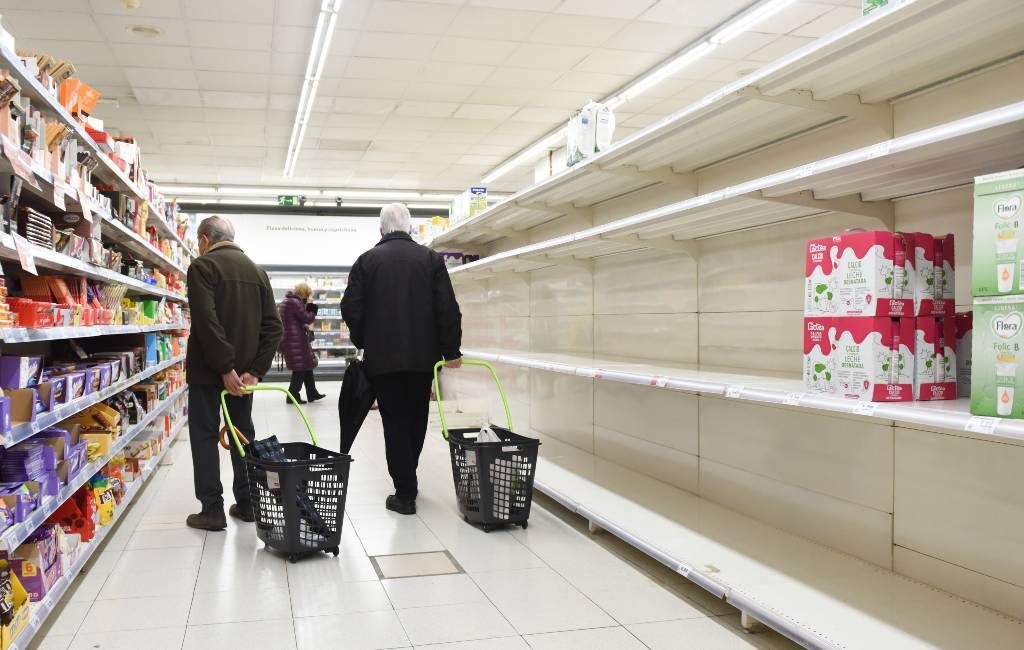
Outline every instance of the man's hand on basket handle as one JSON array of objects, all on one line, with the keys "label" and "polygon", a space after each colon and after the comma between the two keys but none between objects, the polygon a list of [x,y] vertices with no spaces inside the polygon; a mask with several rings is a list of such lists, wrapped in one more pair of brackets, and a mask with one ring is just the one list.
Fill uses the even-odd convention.
[{"label": "man's hand on basket handle", "polygon": [[456,369],[460,368],[463,363],[461,356],[457,358],[448,360],[445,361],[445,367]]},{"label": "man's hand on basket handle", "polygon": [[242,380],[233,368],[231,371],[222,375],[222,380],[225,388],[231,395],[240,397],[244,395],[243,384]]},{"label": "man's hand on basket handle", "polygon": [[246,386],[256,386],[259,382],[259,377],[247,372],[242,374],[240,378],[243,385]]}]

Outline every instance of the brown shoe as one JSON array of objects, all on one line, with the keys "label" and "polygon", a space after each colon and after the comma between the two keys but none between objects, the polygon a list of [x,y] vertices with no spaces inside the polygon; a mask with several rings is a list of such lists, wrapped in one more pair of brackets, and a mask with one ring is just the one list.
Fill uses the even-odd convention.
[{"label": "brown shoe", "polygon": [[237,504],[232,504],[228,510],[229,515],[246,523],[251,523],[255,521],[251,508],[243,508]]},{"label": "brown shoe", "polygon": [[220,508],[189,515],[186,520],[187,526],[197,529],[211,531],[221,531],[225,529],[227,524],[223,509]]}]

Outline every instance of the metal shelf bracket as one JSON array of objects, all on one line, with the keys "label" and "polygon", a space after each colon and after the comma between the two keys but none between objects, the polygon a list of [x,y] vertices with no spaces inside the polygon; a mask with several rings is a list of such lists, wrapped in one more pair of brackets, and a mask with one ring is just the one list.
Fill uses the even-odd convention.
[{"label": "metal shelf bracket", "polygon": [[831,211],[863,216],[878,219],[886,229],[893,229],[895,225],[894,203],[888,200],[871,202],[865,201],[859,195],[855,195],[825,199],[816,198],[812,190],[806,190],[783,196],[768,196],[761,192],[755,198],[768,201],[791,205],[822,209],[824,211]]},{"label": "metal shelf bracket", "polygon": [[625,165],[616,167],[600,167],[600,171],[607,173],[631,178],[644,179],[669,185],[682,187],[688,190],[695,196],[698,192],[698,182],[697,175],[691,172],[683,173],[677,172],[669,165],[645,169],[632,165]]},{"label": "metal shelf bracket", "polygon": [[748,87],[738,92],[741,96],[751,99],[812,110],[849,118],[878,128],[889,138],[895,137],[892,105],[887,102],[882,104],[864,104],[858,95],[843,95],[827,100],[816,100],[810,91],[791,90],[777,95],[765,95],[756,88]]},{"label": "metal shelf bracket", "polygon": [[617,243],[637,244],[653,250],[685,254],[694,260],[699,260],[699,248],[695,240],[680,240],[670,236],[651,238],[643,238],[639,235],[631,234],[629,235],[600,235],[601,240]]}]

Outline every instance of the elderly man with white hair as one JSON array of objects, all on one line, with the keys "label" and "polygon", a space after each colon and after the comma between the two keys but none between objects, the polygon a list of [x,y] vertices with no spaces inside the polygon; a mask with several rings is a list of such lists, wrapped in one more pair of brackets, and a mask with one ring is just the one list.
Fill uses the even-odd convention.
[{"label": "elderly man with white hair", "polygon": [[411,236],[411,216],[405,205],[394,203],[381,209],[379,243],[358,258],[350,272],[341,307],[353,343],[364,352],[365,369],[375,391],[384,429],[387,463],[396,493],[387,498],[386,508],[401,514],[415,514],[418,489],[416,472],[426,433],[433,365],[442,358],[450,368],[461,365],[461,314],[443,258],[437,252],[416,243]]}]

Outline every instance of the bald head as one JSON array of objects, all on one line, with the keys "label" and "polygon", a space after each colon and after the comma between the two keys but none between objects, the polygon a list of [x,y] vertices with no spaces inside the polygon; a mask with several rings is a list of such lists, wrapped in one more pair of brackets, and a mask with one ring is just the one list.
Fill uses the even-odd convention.
[{"label": "bald head", "polygon": [[234,241],[235,233],[233,225],[227,218],[217,215],[213,215],[203,220],[200,224],[197,230],[197,237],[199,238],[200,254],[204,254],[212,245],[225,241],[229,242]]}]

